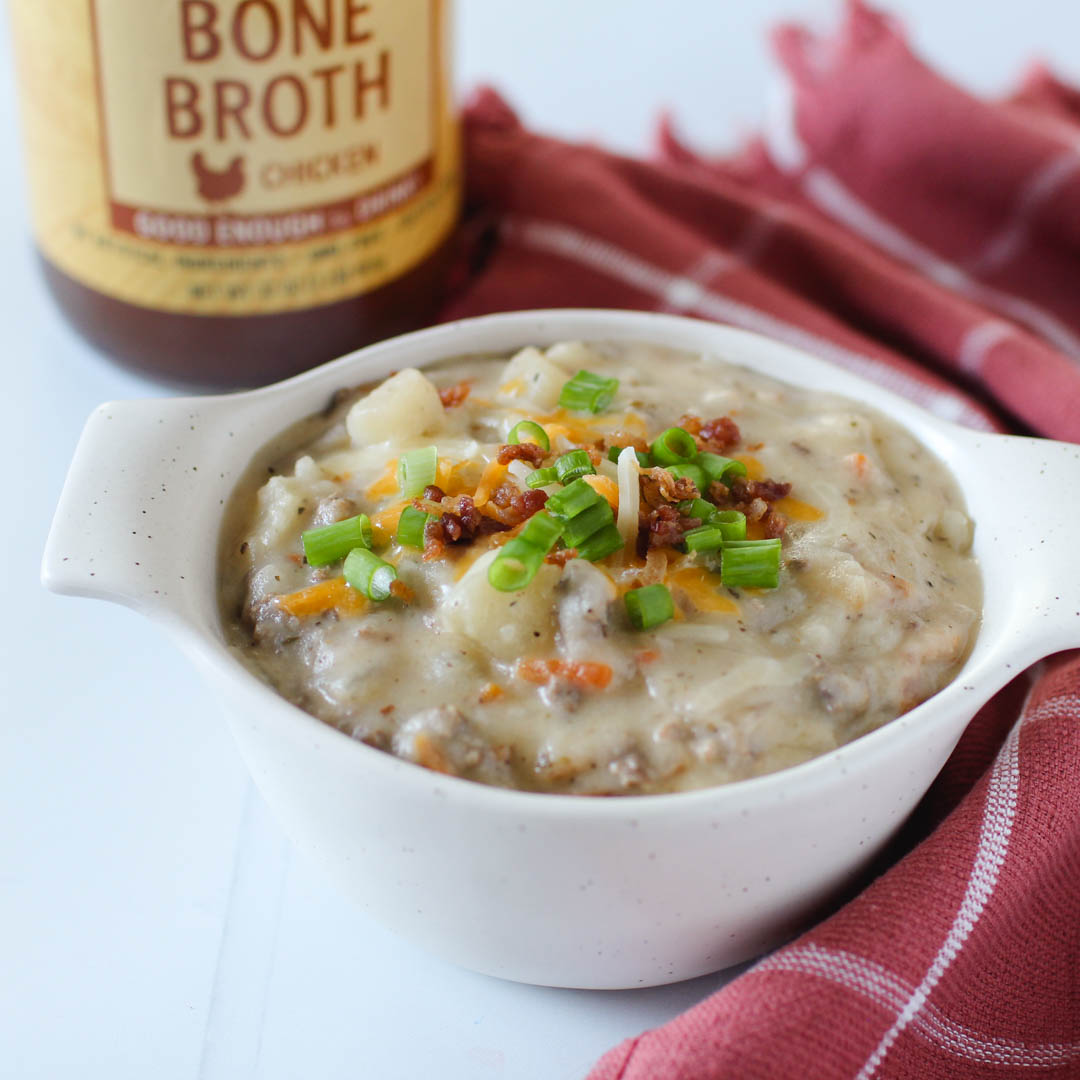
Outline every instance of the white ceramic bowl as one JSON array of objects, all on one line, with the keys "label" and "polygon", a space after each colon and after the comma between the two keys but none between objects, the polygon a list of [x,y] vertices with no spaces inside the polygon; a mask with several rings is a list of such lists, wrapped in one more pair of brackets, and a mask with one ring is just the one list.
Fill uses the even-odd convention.
[{"label": "white ceramic bowl", "polygon": [[[1008,680],[1043,655],[1080,644],[1080,575],[1075,573],[1075,539],[1080,532],[1080,446],[984,434],[950,424],[875,385],[796,350],[743,331],[672,316],[587,310],[515,313],[459,322],[384,342],[277,385],[231,396],[107,403],[91,416],[78,446],[44,555],[43,582],[56,592],[115,600],[164,622],[224,700],[238,744],[256,783],[297,846],[325,867],[371,918],[472,970],[526,982],[585,988],[617,988],[659,984],[704,974],[760,953],[795,931],[883,846],[929,786],[977,708]],[[952,684],[910,713],[849,745],[787,771],[714,789],[669,795],[590,799],[509,791],[438,775],[363,745],[297,709],[244,669],[226,649],[218,610],[216,552],[221,511],[253,453],[292,421],[322,409],[337,388],[382,378],[393,370],[470,352],[506,352],[567,339],[634,340],[711,353],[794,383],[849,395],[892,415],[949,465],[966,493],[985,585],[983,623],[969,660]]]}]

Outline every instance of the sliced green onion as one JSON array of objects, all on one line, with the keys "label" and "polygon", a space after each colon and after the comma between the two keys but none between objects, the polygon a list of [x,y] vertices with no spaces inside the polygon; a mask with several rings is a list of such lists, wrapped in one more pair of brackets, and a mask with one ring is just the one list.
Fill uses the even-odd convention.
[{"label": "sliced green onion", "polygon": [[528,521],[520,534],[506,543],[488,569],[488,580],[493,587],[501,591],[519,591],[529,584],[543,563],[546,556],[562,533],[562,524],[543,511],[533,515]]},{"label": "sliced green onion", "polygon": [[548,467],[535,470],[527,476],[525,483],[531,489],[543,487],[557,482],[558,476],[554,467]]},{"label": "sliced green onion", "polygon": [[681,501],[677,507],[680,514],[687,517],[700,519],[703,524],[708,523],[717,511],[715,505],[700,498]]},{"label": "sliced green onion", "polygon": [[[710,526],[720,529],[724,541],[743,541],[746,536],[746,518],[742,512],[734,510],[720,510],[714,505],[700,498],[685,500],[678,504],[678,511],[685,517],[700,519],[703,527]],[[707,550],[700,547],[695,550]]]},{"label": "sliced green onion", "polygon": [[523,436],[530,439],[546,451],[550,451],[550,440],[544,428],[536,422],[529,420],[523,420],[516,424],[510,431],[507,438],[509,444],[519,444]]},{"label": "sliced green onion", "polygon": [[534,547],[541,549],[544,555],[548,553],[563,533],[563,523],[556,520],[546,512],[542,511],[531,516],[518,537]]},{"label": "sliced green onion", "polygon": [[683,428],[673,427],[666,430],[652,443],[651,450],[652,459],[659,465],[666,466],[692,462],[698,457],[698,451],[693,436]]},{"label": "sliced green onion", "polygon": [[611,524],[594,533],[580,544],[576,545],[579,557],[588,561],[597,561],[623,548],[624,544],[623,538],[615,524]]},{"label": "sliced green onion", "polygon": [[570,410],[597,413],[602,412],[611,404],[618,389],[619,381],[613,378],[606,378],[581,369],[562,388],[558,403],[560,407]]},{"label": "sliced green onion", "polygon": [[636,589],[632,589],[625,594],[624,602],[631,624],[638,630],[650,629],[671,619],[674,614],[674,603],[668,588],[662,584],[655,584]]},{"label": "sliced green onion", "polygon": [[550,496],[544,508],[548,514],[564,522],[569,520],[600,501],[606,501],[587,483],[582,479],[578,479]]},{"label": "sliced green onion", "polygon": [[567,485],[582,476],[596,472],[588,453],[584,450],[578,449],[569,452],[556,459],[554,466],[559,481]]},{"label": "sliced green onion", "polygon": [[597,503],[570,519],[566,524],[563,531],[563,540],[568,547],[578,547],[596,533],[614,522],[614,516],[610,505],[602,497]]},{"label": "sliced green onion", "polygon": [[426,512],[414,506],[408,506],[401,512],[395,537],[396,543],[418,549],[423,549],[425,545],[424,535],[426,526],[429,522],[438,520],[437,516]]},{"label": "sliced green onion", "polygon": [[707,477],[703,469],[695,463],[684,463],[664,466],[672,475],[678,478],[687,478],[693,481],[699,492],[707,489],[708,485]]},{"label": "sliced green onion", "polygon": [[354,548],[345,559],[343,573],[348,584],[372,600],[379,601],[387,598],[390,594],[391,586],[398,576],[394,566],[386,562],[366,548]]},{"label": "sliced green onion", "polygon": [[706,524],[683,533],[683,539],[688,551],[695,552],[706,552],[715,551],[721,548],[724,538],[722,530],[717,525]]},{"label": "sliced green onion", "polygon": [[[635,450],[638,463],[641,468],[650,468],[653,463],[650,454]],[[613,446],[608,449],[607,460],[617,463],[620,454],[625,447],[617,446]]]},{"label": "sliced green onion", "polygon": [[779,571],[781,544],[779,539],[766,540],[730,541],[725,543],[721,552],[721,578],[724,585],[738,587],[777,588],[779,581]]},{"label": "sliced green onion", "polygon": [[509,592],[518,591],[525,588],[531,581],[544,561],[545,553],[523,541],[520,537],[516,537],[506,543],[488,569],[488,579],[490,584],[500,591]]},{"label": "sliced green onion", "polygon": [[718,481],[726,483],[725,476],[747,475],[747,466],[741,462],[708,452],[699,454],[696,463],[704,470],[709,482]]},{"label": "sliced green onion", "polygon": [[438,454],[436,446],[429,446],[404,452],[398,460],[398,481],[402,496],[406,498],[412,498],[422,493],[427,486],[434,484],[436,479]]},{"label": "sliced green onion", "polygon": [[332,524],[303,532],[301,538],[308,564],[313,567],[320,567],[337,561],[345,557],[355,547],[370,547],[372,542],[372,530],[370,520],[366,514],[358,515]]},{"label": "sliced green onion", "polygon": [[742,512],[734,510],[715,510],[709,523],[721,529],[725,543],[746,541],[746,517]]}]

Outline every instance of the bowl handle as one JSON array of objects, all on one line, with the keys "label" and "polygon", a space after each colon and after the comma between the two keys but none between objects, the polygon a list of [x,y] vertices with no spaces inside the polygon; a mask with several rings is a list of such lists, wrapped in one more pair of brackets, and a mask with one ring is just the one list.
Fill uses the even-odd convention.
[{"label": "bowl handle", "polygon": [[77,447],[48,536],[41,571],[43,586],[57,593],[111,600],[142,611],[191,617],[197,602],[194,583],[206,580],[206,550],[215,550],[220,512],[231,481],[215,464],[228,458],[227,433],[215,420],[222,398],[183,398],[175,399],[113,402],[98,407],[89,417]]},{"label": "bowl handle", "polygon": [[969,488],[980,487],[979,504],[996,508],[976,528],[987,530],[981,544],[1004,545],[1016,554],[1011,563],[1011,629],[1013,640],[1022,640],[1034,660],[1068,648],[1080,647],[1080,445],[1035,438],[969,435],[967,440],[977,468]]}]

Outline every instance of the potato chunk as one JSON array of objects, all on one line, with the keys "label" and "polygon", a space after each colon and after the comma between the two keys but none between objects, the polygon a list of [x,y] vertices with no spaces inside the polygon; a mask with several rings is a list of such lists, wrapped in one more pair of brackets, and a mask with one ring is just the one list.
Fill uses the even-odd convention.
[{"label": "potato chunk", "polygon": [[445,413],[436,387],[416,369],[407,368],[398,372],[352,406],[346,418],[346,425],[349,436],[355,446],[365,446],[390,440],[403,441],[437,432],[443,426]]},{"label": "potato chunk", "polygon": [[561,390],[572,374],[551,361],[536,347],[527,347],[515,354],[507,363],[497,395],[499,401],[505,403],[526,403],[549,412],[557,406]]},{"label": "potato chunk", "polygon": [[498,553],[497,549],[482,556],[451,589],[442,607],[442,621],[445,629],[465,635],[480,644],[495,658],[504,661],[535,654],[550,654],[553,648],[554,628],[555,587],[560,579],[561,569],[553,564],[543,564],[530,584],[519,592],[501,592],[488,582],[488,569]]}]

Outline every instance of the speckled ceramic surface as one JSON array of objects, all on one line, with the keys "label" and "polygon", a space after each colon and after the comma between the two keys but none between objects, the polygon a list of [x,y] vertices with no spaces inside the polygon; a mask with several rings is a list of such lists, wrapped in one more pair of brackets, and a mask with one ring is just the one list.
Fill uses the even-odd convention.
[{"label": "speckled ceramic surface", "polygon": [[[983,434],[958,427],[840,369],[755,335],[694,320],[628,312],[554,311],[503,315],[453,324],[382,343],[287,382],[242,395],[105,404],[91,416],[76,453],[45,553],[42,580],[54,591],[121,602],[165,623],[225,702],[239,746],[263,794],[299,848],[323,865],[372,917],[453,961],[497,976],[542,984],[602,988],[652,985],[698,975],[751,957],[792,933],[889,838],[924,792],[980,704],[1026,665],[1058,649],[1080,645],[1080,581],[1060,569],[1072,565],[1080,503],[1059,496],[1080,486],[1080,446]],[[949,465],[966,493],[984,578],[983,626],[968,662],[951,686],[900,719],[846,747],[784,772],[720,788],[683,794],[591,800],[506,791],[432,774],[353,741],[286,703],[237,663],[224,647],[216,599],[216,552],[221,510],[254,451],[289,423],[323,407],[333,390],[447,356],[576,338],[647,341],[719,355],[789,381],[853,396],[894,416]],[[1024,501],[1002,499],[1002,477],[1025,475]]]}]

